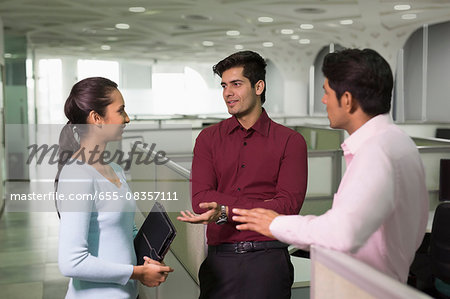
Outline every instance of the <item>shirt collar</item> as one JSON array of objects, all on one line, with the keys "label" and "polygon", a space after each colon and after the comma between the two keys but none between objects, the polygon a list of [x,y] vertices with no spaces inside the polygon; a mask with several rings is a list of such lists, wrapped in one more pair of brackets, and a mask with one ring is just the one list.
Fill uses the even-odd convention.
[{"label": "shirt collar", "polygon": [[[270,119],[267,114],[264,108],[263,108],[260,116],[257,121],[249,130],[254,130],[264,136],[268,136],[269,131]],[[234,131],[239,128],[243,128],[235,116],[233,116],[227,120],[227,131],[226,129],[227,134],[230,134]]]},{"label": "shirt collar", "polygon": [[372,118],[364,124],[359,128],[344,141],[341,145],[345,155],[352,154],[354,155],[362,145],[369,139],[388,126],[393,123],[391,116],[388,113],[384,114],[378,115]]}]

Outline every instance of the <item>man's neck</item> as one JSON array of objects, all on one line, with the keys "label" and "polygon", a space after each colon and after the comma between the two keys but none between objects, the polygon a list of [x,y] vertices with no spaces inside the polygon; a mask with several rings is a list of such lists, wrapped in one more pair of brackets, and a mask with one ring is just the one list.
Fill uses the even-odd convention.
[{"label": "man's neck", "polygon": [[347,126],[346,130],[350,136],[351,135],[373,117],[371,116],[370,116],[365,113],[360,109],[358,109],[352,117],[348,127]]},{"label": "man's neck", "polygon": [[244,116],[237,116],[237,119],[242,126],[247,130],[253,126],[258,120],[262,113],[262,106],[255,108],[252,112]]}]

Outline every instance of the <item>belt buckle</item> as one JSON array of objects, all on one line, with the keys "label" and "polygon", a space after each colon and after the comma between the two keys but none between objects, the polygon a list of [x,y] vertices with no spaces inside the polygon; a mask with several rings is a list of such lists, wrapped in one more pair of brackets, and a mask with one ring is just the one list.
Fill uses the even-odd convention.
[{"label": "belt buckle", "polygon": [[252,248],[253,250],[253,243],[248,241],[244,241],[237,243],[235,247],[235,253],[242,254],[240,253],[245,253],[251,251]]}]

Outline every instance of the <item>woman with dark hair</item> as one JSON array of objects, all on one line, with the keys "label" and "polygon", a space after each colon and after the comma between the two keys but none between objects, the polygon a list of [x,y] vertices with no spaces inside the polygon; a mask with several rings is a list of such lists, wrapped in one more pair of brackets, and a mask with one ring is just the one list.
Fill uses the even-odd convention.
[{"label": "woman with dark hair", "polygon": [[172,268],[147,258],[143,266],[136,266],[136,259],[133,244],[135,200],[128,201],[126,196],[130,191],[126,181],[123,169],[115,163],[106,163],[105,149],[108,142],[121,139],[124,128],[129,119],[125,111],[124,101],[116,83],[102,77],[94,77],[82,80],[74,85],[64,107],[65,115],[69,120],[60,133],[60,158],[55,183],[58,194],[57,208],[61,218],[59,240],[59,268],[63,275],[71,277],[66,298],[137,298],[137,280],[150,287],[156,286],[163,282]]}]

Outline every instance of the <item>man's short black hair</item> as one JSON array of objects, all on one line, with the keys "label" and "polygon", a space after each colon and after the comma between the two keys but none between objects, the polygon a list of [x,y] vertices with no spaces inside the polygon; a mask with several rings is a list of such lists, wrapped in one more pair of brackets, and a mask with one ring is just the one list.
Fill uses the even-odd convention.
[{"label": "man's short black hair", "polygon": [[[266,72],[265,68],[267,64],[263,58],[257,53],[252,51],[241,51],[233,54],[227,57],[215,65],[214,64],[213,69],[214,73],[222,77],[223,72],[231,68],[243,66],[243,76],[248,78],[253,88],[259,80],[265,81],[265,76]],[[265,102],[265,98],[266,86],[261,95],[261,103],[263,104]]]},{"label": "man's short black hair", "polygon": [[346,49],[341,51],[327,54],[324,59],[322,70],[328,81],[329,86],[334,90],[339,101],[342,96],[346,91],[350,92],[364,112],[371,117],[389,112],[391,105],[391,99],[393,84],[393,78],[391,68],[385,59],[375,51],[371,49],[366,49],[362,50],[356,49]]}]

